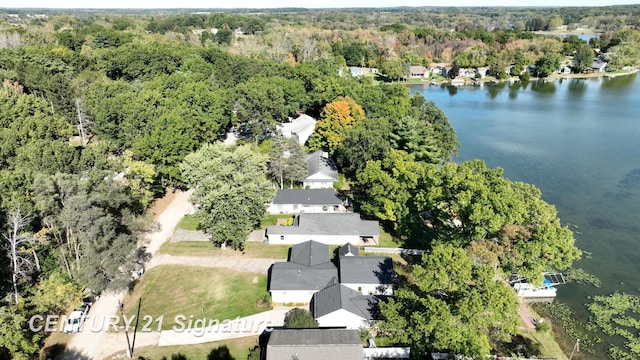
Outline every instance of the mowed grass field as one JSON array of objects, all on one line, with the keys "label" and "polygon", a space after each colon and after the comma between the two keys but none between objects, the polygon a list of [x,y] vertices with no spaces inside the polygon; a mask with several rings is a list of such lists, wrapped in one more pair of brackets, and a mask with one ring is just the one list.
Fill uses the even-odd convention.
[{"label": "mowed grass field", "polygon": [[[249,337],[241,338],[209,343],[190,345],[171,346],[161,347],[155,346],[135,349],[135,356],[150,360],[175,359],[202,360],[218,359],[231,360],[246,360],[250,349],[258,344],[258,336],[251,336]],[[126,358],[125,352],[113,355],[108,359],[112,360]]]},{"label": "mowed grass field", "polygon": [[263,258],[282,259],[283,261],[287,259],[290,245],[271,245],[255,242],[246,242],[244,250],[234,250],[230,248],[222,249],[214,245],[208,241],[181,241],[176,243],[166,242],[159,248],[159,253],[168,254],[178,256],[226,256],[224,257],[242,256],[254,258]]},{"label": "mowed grass field", "polygon": [[[139,300],[141,299],[140,316],[140,327],[149,322],[148,328],[153,331],[157,330],[159,325],[162,330],[167,330],[179,325],[175,320],[177,315],[183,315],[186,319],[185,324],[192,315],[194,320],[204,317],[209,320],[217,319],[221,322],[226,319],[233,319],[254,314],[268,310],[268,307],[259,307],[257,303],[259,299],[267,297],[267,274],[256,274],[240,272],[221,268],[205,268],[186,266],[160,266],[147,271],[131,292],[124,298],[124,312],[129,316],[136,315]],[[147,315],[147,321],[142,320]]]}]

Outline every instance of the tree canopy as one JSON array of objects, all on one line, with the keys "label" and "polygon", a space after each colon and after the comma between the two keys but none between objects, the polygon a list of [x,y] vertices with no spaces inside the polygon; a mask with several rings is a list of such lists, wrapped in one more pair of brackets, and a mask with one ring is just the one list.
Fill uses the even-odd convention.
[{"label": "tree canopy", "polygon": [[202,145],[200,149],[186,156],[180,167],[184,178],[187,183],[194,191],[190,199],[196,208],[195,216],[200,228],[210,235],[213,243],[219,246],[229,245],[235,249],[242,249],[250,231],[259,224],[266,210],[266,204],[270,202],[274,194],[274,189],[266,178],[266,157],[252,150],[250,146],[246,145],[235,147],[228,147],[220,143]]},{"label": "tree canopy", "polygon": [[396,297],[380,304],[384,321],[381,326],[393,341],[411,346],[412,354],[422,354],[428,351],[448,350],[454,354],[463,354],[467,356],[483,356],[490,353],[489,332],[493,338],[506,338],[516,333],[519,321],[517,300],[514,292],[504,283],[495,279],[493,268],[474,264],[463,249],[448,245],[435,247],[424,255],[421,262],[412,267],[410,285],[395,292]]}]

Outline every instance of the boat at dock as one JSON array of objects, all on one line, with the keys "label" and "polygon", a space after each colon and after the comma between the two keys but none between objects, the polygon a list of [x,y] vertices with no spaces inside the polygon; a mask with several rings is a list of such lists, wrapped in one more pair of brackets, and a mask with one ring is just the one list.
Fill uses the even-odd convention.
[{"label": "boat at dock", "polygon": [[566,281],[561,273],[556,273],[547,272],[543,273],[544,279],[541,287],[528,282],[524,277],[519,276],[516,274],[512,274],[510,281],[511,286],[515,289],[517,296],[523,299],[552,299],[556,297],[557,288],[555,287],[558,285],[566,284]]}]

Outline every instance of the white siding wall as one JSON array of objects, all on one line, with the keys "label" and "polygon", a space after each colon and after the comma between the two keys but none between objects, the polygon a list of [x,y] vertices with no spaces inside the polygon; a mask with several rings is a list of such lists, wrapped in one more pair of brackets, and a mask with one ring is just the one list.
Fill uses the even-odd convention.
[{"label": "white siding wall", "polygon": [[283,235],[284,239],[281,239],[281,235],[272,234],[268,234],[268,243],[272,245],[283,244],[289,245],[294,244],[298,244],[307,241],[312,240],[329,245],[343,245],[349,242],[353,244],[359,244],[359,235],[309,235],[311,234],[303,235]]},{"label": "white siding wall", "polygon": [[270,204],[267,210],[268,213],[273,214],[281,214],[304,213],[320,213],[325,212],[329,213],[338,212],[347,212],[343,205],[338,206],[338,209],[334,209],[334,205],[327,205],[326,208],[320,205],[280,204],[278,205]]},{"label": "white siding wall", "polygon": [[342,285],[346,286],[354,290],[359,292],[364,295],[389,295],[387,296],[393,295],[393,285],[364,284],[346,283],[342,283]]},{"label": "white siding wall", "polygon": [[333,188],[333,182],[335,181],[315,181],[307,180],[303,182],[303,186],[306,188],[313,189],[320,189]]},{"label": "white siding wall", "polygon": [[361,327],[366,325],[366,319],[359,316],[343,309],[338,310],[320,317],[316,319],[320,327],[341,327],[345,326],[349,329],[358,329]]},{"label": "white siding wall", "polygon": [[289,290],[285,291],[279,290],[272,290],[271,293],[272,302],[279,303],[309,303],[313,295],[316,291],[310,290]]}]

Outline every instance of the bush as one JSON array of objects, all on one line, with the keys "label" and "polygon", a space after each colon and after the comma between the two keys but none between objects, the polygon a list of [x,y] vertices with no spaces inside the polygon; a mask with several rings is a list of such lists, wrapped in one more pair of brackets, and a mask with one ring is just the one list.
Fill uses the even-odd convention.
[{"label": "bush", "polygon": [[284,321],[284,326],[287,328],[318,328],[318,323],[313,317],[310,311],[304,309],[298,308],[294,308],[286,313]]},{"label": "bush", "polygon": [[539,332],[548,332],[551,330],[551,326],[549,322],[544,320],[542,317],[540,320],[536,322],[536,331]]}]

